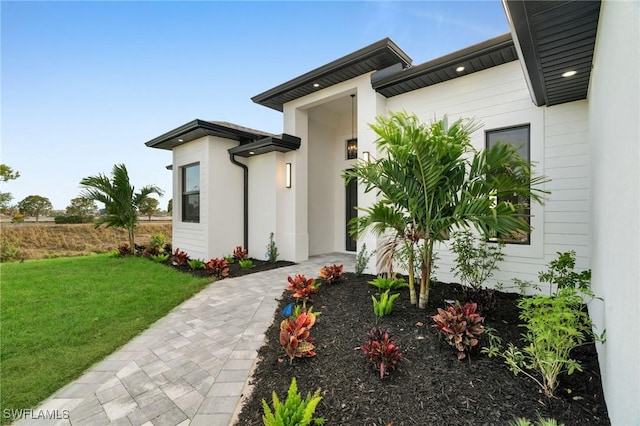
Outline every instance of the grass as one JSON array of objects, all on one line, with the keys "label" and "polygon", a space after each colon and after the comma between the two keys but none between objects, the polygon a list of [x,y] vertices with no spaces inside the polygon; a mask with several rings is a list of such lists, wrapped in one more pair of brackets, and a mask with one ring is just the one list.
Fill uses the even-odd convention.
[{"label": "grass", "polygon": [[[157,320],[166,315],[170,310],[202,289],[211,279],[196,278],[142,258],[119,258],[106,255],[39,260],[2,264],[0,315],[2,345],[0,349],[1,376],[0,381],[0,406],[4,409],[24,409],[33,407],[64,385],[80,376],[86,369],[126,343]],[[2,423],[7,421],[2,415]]]}]

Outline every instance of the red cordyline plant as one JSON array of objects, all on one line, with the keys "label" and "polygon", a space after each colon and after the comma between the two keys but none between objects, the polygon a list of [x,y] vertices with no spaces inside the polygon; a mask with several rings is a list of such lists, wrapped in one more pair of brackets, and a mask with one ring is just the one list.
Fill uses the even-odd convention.
[{"label": "red cordyline plant", "polygon": [[329,283],[334,283],[342,279],[343,275],[343,264],[339,265],[333,264],[335,265],[326,265],[321,268],[319,277]]},{"label": "red cordyline plant", "polygon": [[433,327],[438,329],[450,345],[454,347],[458,350],[457,358],[460,360],[464,359],[469,351],[479,343],[478,336],[484,332],[484,328],[482,324],[484,320],[477,312],[477,303],[466,303],[462,305],[458,302],[453,306],[448,306],[447,309],[438,308],[438,314],[431,316],[435,323]]},{"label": "red cordyline plant", "polygon": [[376,367],[380,374],[381,379],[388,375],[390,369],[395,369],[397,364],[404,359],[399,348],[390,337],[389,333],[376,326],[367,332],[368,341],[360,347],[368,361]]},{"label": "red cordyline plant", "polygon": [[310,331],[316,320],[316,315],[303,308],[303,310],[295,317],[290,317],[282,321],[280,325],[280,329],[279,340],[281,345],[290,359],[291,364],[294,358],[311,357],[316,355],[314,344],[314,340],[310,335]]},{"label": "red cordyline plant", "polygon": [[306,303],[309,299],[312,294],[317,294],[319,291],[319,287],[317,282],[312,278],[308,279],[303,275],[298,274],[293,277],[289,276],[288,279],[289,284],[286,288],[286,290],[291,292],[293,297],[297,299],[302,299],[303,306],[306,306]]},{"label": "red cordyline plant", "polygon": [[207,274],[212,275],[218,279],[222,279],[229,276],[229,266],[227,260],[219,258],[213,258],[205,263],[205,269]]},{"label": "red cordyline plant", "polygon": [[187,265],[188,261],[189,261],[189,257],[186,252],[182,251],[178,248],[176,248],[175,252],[172,254],[171,259],[171,263],[176,266],[182,266]]},{"label": "red cordyline plant", "polygon": [[248,258],[248,254],[247,250],[242,248],[242,246],[238,246],[234,249],[233,256],[234,260],[238,261],[240,260],[244,260]]}]

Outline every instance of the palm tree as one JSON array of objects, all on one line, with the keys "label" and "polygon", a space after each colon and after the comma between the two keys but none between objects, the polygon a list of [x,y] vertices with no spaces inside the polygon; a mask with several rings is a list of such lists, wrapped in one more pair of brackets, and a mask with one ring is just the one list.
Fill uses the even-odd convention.
[{"label": "palm tree", "polygon": [[137,193],[130,182],[128,173],[124,164],[117,164],[113,166],[111,179],[105,175],[90,176],[82,179],[80,185],[85,189],[80,195],[87,199],[103,203],[105,207],[105,215],[99,217],[95,223],[95,227],[105,224],[109,227],[120,227],[126,229],[128,233],[129,244],[132,250],[135,246],[134,232],[138,222],[138,206],[151,194],[163,195],[163,191],[158,187],[154,185],[143,186]]},{"label": "palm tree", "polygon": [[522,159],[515,148],[508,144],[497,144],[489,149],[477,152],[470,143],[470,134],[479,128],[473,121],[460,119],[449,125],[447,117],[425,126],[416,116],[404,113],[391,113],[389,117],[376,117],[376,124],[370,125],[379,137],[376,142],[378,150],[387,155],[370,163],[361,162],[343,175],[348,181],[357,177],[365,186],[365,192],[376,190],[380,199],[371,208],[363,209],[364,215],[352,223],[351,232],[355,235],[361,234],[364,227],[371,227],[376,234],[391,229],[402,233],[411,241],[421,241],[418,261],[421,269],[419,307],[426,308],[431,277],[434,242],[445,240],[452,230],[472,226],[487,236],[495,234],[507,235],[519,232],[530,232],[527,209],[529,200],[542,203],[544,190],[536,188],[545,178],[532,176],[530,163]]}]

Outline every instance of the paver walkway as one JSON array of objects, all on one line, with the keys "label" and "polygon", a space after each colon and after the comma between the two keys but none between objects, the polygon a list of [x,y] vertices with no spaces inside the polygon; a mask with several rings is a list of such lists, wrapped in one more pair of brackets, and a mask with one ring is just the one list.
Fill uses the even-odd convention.
[{"label": "paver walkway", "polygon": [[[287,276],[299,273],[316,278],[321,267],[328,264],[344,264],[345,270],[354,271],[355,256],[341,253],[313,256],[307,261],[291,266],[220,281],[208,286],[199,293],[176,308],[141,334],[86,372],[83,376],[59,390],[32,412],[31,418],[15,422],[17,426],[78,425],[211,426],[226,426],[234,424],[241,405],[242,394],[248,390],[247,382],[257,357],[257,351],[264,343],[264,334],[272,322],[275,309],[285,287]],[[58,419],[43,419],[47,413],[57,415]]]}]

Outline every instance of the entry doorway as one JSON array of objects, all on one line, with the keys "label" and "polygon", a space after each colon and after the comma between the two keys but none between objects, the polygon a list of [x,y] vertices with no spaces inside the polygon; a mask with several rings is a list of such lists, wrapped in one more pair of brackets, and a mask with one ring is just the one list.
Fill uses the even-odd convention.
[{"label": "entry doorway", "polygon": [[349,233],[349,223],[353,218],[357,217],[357,212],[356,208],[358,203],[357,179],[352,179],[346,186],[346,209],[345,220],[346,218],[345,227],[345,250],[355,252],[357,249],[356,239]]}]

